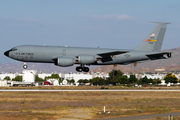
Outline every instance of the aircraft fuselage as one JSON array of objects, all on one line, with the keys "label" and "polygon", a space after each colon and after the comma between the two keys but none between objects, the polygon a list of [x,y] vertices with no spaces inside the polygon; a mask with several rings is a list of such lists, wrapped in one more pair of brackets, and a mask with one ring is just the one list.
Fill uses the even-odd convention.
[{"label": "aircraft fuselage", "polygon": [[[8,51],[7,56],[13,59],[25,62],[35,62],[50,63],[54,63],[53,57],[54,58],[64,57],[67,58],[73,58],[72,56],[86,55],[90,55],[95,56],[99,53],[104,53],[116,51],[128,51],[128,52],[123,54],[117,55],[112,55],[112,60],[104,62],[95,62],[88,65],[100,65],[119,64],[127,64],[136,61],[142,60],[146,60],[150,59],[145,55],[149,52],[139,51],[128,50],[116,49],[112,49],[94,48],[88,48],[70,47],[52,46],[42,46],[28,45],[24,45],[22,46],[13,47],[17,50],[12,50]],[[77,62],[73,63],[76,64],[80,64]],[[74,59],[76,59],[75,57]]]},{"label": "aircraft fuselage", "polygon": [[[80,66],[75,69],[80,72],[83,71],[88,73],[89,69],[88,67],[84,67],[84,65],[107,65],[120,64],[124,65],[132,63],[136,63],[149,60],[166,59],[171,57],[171,52],[161,52],[161,48],[163,41],[166,29],[168,23],[157,23],[157,24],[154,29],[150,32],[146,38],[139,46],[134,49],[130,50],[115,49],[95,48],[89,48],[73,47],[51,46],[46,46],[28,45],[24,45],[15,47],[5,52],[4,55],[13,59],[25,62],[32,62],[49,63],[53,63],[58,66],[65,67],[72,66],[75,64],[80,64]],[[22,67],[27,68],[27,64]]]}]

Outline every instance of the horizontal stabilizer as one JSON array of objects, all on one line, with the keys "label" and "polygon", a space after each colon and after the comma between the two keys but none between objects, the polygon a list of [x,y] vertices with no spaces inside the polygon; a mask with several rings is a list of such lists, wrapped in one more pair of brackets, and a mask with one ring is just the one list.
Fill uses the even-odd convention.
[{"label": "horizontal stabilizer", "polygon": [[145,55],[151,59],[159,59],[161,58],[164,59],[162,58],[166,59],[171,57],[171,52],[156,52],[158,53],[149,54]]}]

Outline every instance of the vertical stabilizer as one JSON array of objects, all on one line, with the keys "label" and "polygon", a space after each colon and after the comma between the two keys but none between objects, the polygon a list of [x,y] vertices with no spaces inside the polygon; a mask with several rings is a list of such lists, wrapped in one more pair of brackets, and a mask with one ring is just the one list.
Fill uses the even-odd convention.
[{"label": "vertical stabilizer", "polygon": [[153,29],[143,42],[136,48],[134,50],[144,51],[155,52],[160,52],[161,50],[162,45],[166,29],[167,25],[167,24],[171,24],[170,23],[166,23],[158,22],[154,29]]}]

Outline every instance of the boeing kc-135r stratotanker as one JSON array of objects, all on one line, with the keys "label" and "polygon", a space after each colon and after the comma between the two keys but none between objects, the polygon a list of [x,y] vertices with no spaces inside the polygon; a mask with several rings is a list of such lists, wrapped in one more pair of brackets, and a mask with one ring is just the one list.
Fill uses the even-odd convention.
[{"label": "boeing kc-135r stratotanker", "polygon": [[139,46],[134,49],[130,50],[115,49],[93,48],[70,47],[54,46],[46,46],[28,45],[24,45],[15,47],[10,50],[7,51],[3,54],[6,55],[6,56],[16,60],[23,61],[24,63],[23,68],[26,70],[27,66],[26,62],[30,62],[49,63],[53,63],[58,66],[65,67],[72,66],[75,64],[80,64],[80,66],[76,67],[76,71],[80,72],[84,71],[85,72],[89,72],[89,68],[84,66],[87,65],[108,65],[119,64],[124,65],[132,63],[136,63],[149,60],[166,59],[171,57],[171,52],[161,52],[161,49],[166,29],[168,23],[158,22],[154,29],[152,30],[146,38]]}]

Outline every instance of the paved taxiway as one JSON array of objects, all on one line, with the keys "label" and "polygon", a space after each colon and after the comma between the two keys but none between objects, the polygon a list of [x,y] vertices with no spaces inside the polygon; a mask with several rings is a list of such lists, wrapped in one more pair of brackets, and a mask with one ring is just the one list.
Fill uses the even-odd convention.
[{"label": "paved taxiway", "polygon": [[101,119],[98,120],[137,120],[150,119],[154,119],[158,117],[167,117],[167,119],[169,115],[173,116],[174,117],[179,117],[180,116],[180,112],[170,112],[172,113],[167,113],[153,114],[143,115],[131,116],[125,117],[115,118]]},{"label": "paved taxiway", "polygon": [[0,92],[180,92],[180,89],[0,89]]}]

